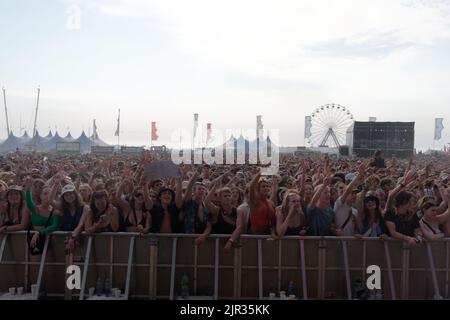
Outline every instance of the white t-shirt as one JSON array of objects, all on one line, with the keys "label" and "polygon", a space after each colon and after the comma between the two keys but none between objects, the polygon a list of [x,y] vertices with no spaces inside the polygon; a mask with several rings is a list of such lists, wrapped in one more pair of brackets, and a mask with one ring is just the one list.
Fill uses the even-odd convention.
[{"label": "white t-shirt", "polygon": [[336,228],[341,229],[344,224],[348,218],[350,211],[352,216],[346,225],[343,229],[341,235],[344,236],[354,236],[355,224],[357,214],[357,210],[345,203],[341,203],[343,202],[340,196],[336,201],[334,206],[335,218]]}]

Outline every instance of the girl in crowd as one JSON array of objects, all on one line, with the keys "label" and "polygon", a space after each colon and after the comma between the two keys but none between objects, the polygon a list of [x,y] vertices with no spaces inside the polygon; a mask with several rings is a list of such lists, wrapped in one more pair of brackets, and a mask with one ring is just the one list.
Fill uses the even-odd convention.
[{"label": "girl in crowd", "polygon": [[261,172],[258,172],[253,179],[250,185],[249,203],[250,211],[250,217],[249,221],[250,225],[250,232],[253,234],[262,235],[266,235],[270,234],[274,239],[277,238],[276,233],[276,220],[274,203],[268,199],[272,192],[272,187],[266,179],[261,177]]},{"label": "girl in crowd", "polygon": [[243,202],[244,195],[241,189],[237,187],[232,187],[231,190],[231,203],[232,207],[236,208],[240,206]]},{"label": "girl in crowd", "polygon": [[[82,223],[84,224],[86,232],[92,234],[92,233],[107,232],[117,232],[119,228],[119,218],[117,210],[109,201],[107,192],[103,190],[93,192],[91,201],[89,206],[85,212],[82,219]],[[74,232],[74,237],[78,237],[78,234]]]},{"label": "girl in crowd", "polygon": [[81,184],[80,187],[80,194],[82,198],[83,203],[89,204],[91,201],[91,197],[93,192],[91,186],[90,188],[89,184]]},{"label": "girl in crowd", "polygon": [[445,233],[441,231],[440,227],[444,225],[447,221],[449,213],[449,209],[445,214],[441,215],[437,215],[437,207],[435,202],[430,200],[425,202],[424,202],[420,209],[423,214],[423,216],[419,223],[422,231],[426,239],[431,241],[441,239],[445,237]]},{"label": "girl in crowd", "polygon": [[[67,244],[66,248],[68,253],[73,253],[75,246],[75,240],[73,234],[78,234],[82,231],[83,225],[81,221],[83,215],[89,208],[82,203],[81,197],[76,191],[75,185],[70,184],[66,184],[62,189],[59,201],[54,203],[54,207],[58,209],[57,214],[61,217],[61,221],[60,230],[64,231],[68,231],[72,232]],[[56,185],[52,188],[55,189]]]},{"label": "girl in crowd", "polygon": [[305,225],[306,220],[301,206],[301,201],[300,196],[297,191],[288,190],[285,195],[281,207],[277,208],[276,217],[277,222],[276,227],[278,237],[291,236],[306,235],[306,230]]},{"label": "girl in crowd", "polygon": [[126,179],[119,187],[116,194],[116,200],[123,212],[125,232],[132,232],[147,233],[150,231],[151,221],[151,216],[150,211],[153,207],[153,203],[149,195],[148,187],[146,183],[141,184],[141,188],[134,191],[129,201],[126,201],[123,196],[123,191],[127,183],[132,185],[132,181]]},{"label": "girl in crowd", "polygon": [[32,198],[35,204],[39,205],[40,203],[41,205],[41,197],[42,191],[45,185],[45,181],[41,179],[34,179],[32,183]]},{"label": "girl in crowd", "polygon": [[0,194],[1,209],[0,210],[0,233],[3,232],[19,231],[26,230],[29,226],[30,222],[30,218],[29,213],[25,204],[23,194],[22,187],[18,186],[10,186],[6,191],[2,191]]},{"label": "girl in crowd", "polygon": [[42,235],[45,235],[58,230],[60,223],[60,217],[54,212],[55,210],[51,204],[52,202],[50,198],[51,190],[48,186],[43,186],[40,196],[40,204],[36,205],[33,199],[31,187],[35,185],[30,178],[27,178],[25,183],[26,189],[26,202],[28,209],[31,213],[31,225],[32,229],[39,232],[34,233],[29,242],[30,248],[35,252],[42,249],[42,241],[39,240]]},{"label": "girl in crowd", "polygon": [[356,221],[355,230],[355,237],[359,239],[362,237],[380,237],[384,232],[383,222],[379,198],[374,195],[370,193],[364,197],[365,190],[359,196],[357,207],[358,213]]}]

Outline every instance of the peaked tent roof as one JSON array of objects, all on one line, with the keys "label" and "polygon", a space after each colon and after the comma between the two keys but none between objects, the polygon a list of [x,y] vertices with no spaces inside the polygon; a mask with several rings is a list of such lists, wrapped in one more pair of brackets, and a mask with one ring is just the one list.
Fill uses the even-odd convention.
[{"label": "peaked tent roof", "polygon": [[53,135],[51,130],[49,130],[49,134],[48,132],[47,136],[45,136],[46,139],[50,139],[54,136]]},{"label": "peaked tent roof", "polygon": [[80,150],[83,151],[90,151],[91,147],[93,144],[91,140],[87,136],[83,130],[81,134],[75,141],[80,143]]},{"label": "peaked tent roof", "polygon": [[[33,144],[32,143],[32,148],[35,150],[40,151],[44,151],[47,140],[47,139],[41,136],[40,135],[37,129],[36,132]],[[30,145],[31,143],[33,141],[30,141]]]},{"label": "peaked tent roof", "polygon": [[13,151],[17,148],[20,148],[21,146],[21,141],[22,141],[20,137],[16,137],[13,133],[12,130],[11,132],[7,139],[0,144],[0,152],[4,152]]},{"label": "peaked tent roof", "polygon": [[69,130],[68,134],[64,137],[65,140],[69,142],[71,141],[75,141],[75,140],[72,136]]},{"label": "peaked tent roof", "polygon": [[56,146],[57,142],[64,142],[65,140],[64,138],[59,135],[57,131],[56,131],[55,135],[50,139],[46,141],[45,145],[45,149],[48,150],[56,150]]},{"label": "peaked tent roof", "polygon": [[92,146],[109,146],[109,144],[108,144],[99,138],[97,134],[97,136],[94,140],[94,136],[90,137],[90,139],[92,142]]}]

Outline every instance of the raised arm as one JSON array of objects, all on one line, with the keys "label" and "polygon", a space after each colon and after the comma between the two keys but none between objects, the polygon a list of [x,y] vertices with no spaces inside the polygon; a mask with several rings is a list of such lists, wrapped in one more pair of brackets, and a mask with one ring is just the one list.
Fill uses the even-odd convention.
[{"label": "raised arm", "polygon": [[361,182],[364,177],[364,175],[366,164],[361,164],[358,171],[358,176],[352,180],[352,182],[348,185],[343,194],[341,197],[341,199],[342,203],[346,203],[345,202],[350,194],[351,194],[352,190]]},{"label": "raised arm", "polygon": [[175,187],[176,185],[175,194],[175,203],[177,208],[180,209],[182,208],[183,202],[183,201],[182,182],[181,177],[176,177],[175,180]]},{"label": "raised arm", "polygon": [[32,214],[36,214],[36,206],[32,198],[32,194],[31,189],[32,182],[31,178],[28,177],[25,182],[26,190],[25,194],[26,204],[28,208],[28,209]]},{"label": "raised arm", "polygon": [[206,198],[205,199],[205,205],[209,211],[210,211],[213,216],[213,222],[216,222],[219,212],[219,207],[215,205],[212,201],[213,198],[215,193],[217,190],[218,183],[216,180],[213,185],[211,190],[208,193]]},{"label": "raised arm", "polygon": [[252,180],[250,185],[249,192],[249,205],[252,212],[254,208],[255,208],[259,201],[258,188],[258,183],[261,176],[261,172],[258,172]]},{"label": "raised arm", "polygon": [[274,175],[272,179],[272,190],[270,199],[275,205],[277,202],[277,194],[279,186],[280,180],[278,176],[279,175]]},{"label": "raised arm", "polygon": [[130,212],[131,208],[128,202],[123,199],[123,192],[126,184],[131,183],[131,180],[125,179],[120,185],[116,193],[116,200],[119,205],[126,215],[127,214]]},{"label": "raised arm", "polygon": [[184,203],[192,199],[192,192],[193,186],[196,181],[198,176],[198,172],[195,170],[194,169],[194,173],[189,181],[186,191],[183,197],[183,201],[182,202]]},{"label": "raised arm", "polygon": [[320,187],[314,194],[309,204],[308,205],[308,209],[311,209],[309,210],[316,208],[316,205],[322,193],[331,182],[331,177],[329,174],[324,180],[323,184]]},{"label": "raised arm", "polygon": [[151,210],[153,207],[153,202],[148,189],[148,184],[143,178],[141,184],[143,191],[144,200],[145,206],[147,210]]}]

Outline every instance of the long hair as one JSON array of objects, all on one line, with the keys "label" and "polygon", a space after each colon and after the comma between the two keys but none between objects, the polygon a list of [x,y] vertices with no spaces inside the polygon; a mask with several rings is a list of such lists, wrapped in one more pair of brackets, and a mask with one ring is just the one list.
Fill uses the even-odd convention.
[{"label": "long hair", "polygon": [[102,190],[93,192],[91,197],[90,206],[91,211],[93,214],[94,221],[97,221],[100,216],[100,212],[98,210],[95,205],[95,199],[105,197],[107,203],[106,205],[106,209],[109,205],[109,199],[108,194],[106,190]]},{"label": "long hair", "polygon": [[[365,228],[369,227],[369,226],[370,220],[369,222],[370,217],[370,213],[367,207],[367,205],[365,201],[364,202],[363,210],[364,216],[363,220],[362,222]],[[378,201],[376,201],[375,215],[376,219],[377,222],[381,222],[382,218],[382,215],[380,207],[380,202]]]},{"label": "long hair", "polygon": [[[70,205],[65,199],[64,196],[64,194],[61,194],[60,199],[61,204],[62,208],[62,212],[64,213],[69,211]],[[73,191],[75,194],[75,208],[77,209],[84,204],[79,193],[77,191]]]},{"label": "long hair", "polygon": [[[21,222],[21,218],[22,210],[24,206],[24,196],[23,192],[17,191],[15,192],[19,192],[20,196],[20,202],[18,208],[18,215],[19,223]],[[6,213],[9,219],[11,209],[11,205],[8,199],[9,192],[11,192],[12,191],[7,191],[6,195],[7,205],[6,209]]]},{"label": "long hair", "polygon": [[[295,190],[287,190],[285,193],[281,206],[281,213],[282,215],[285,220],[289,212],[289,198],[292,196],[297,195],[300,199],[300,194]],[[300,207],[301,209],[301,206]]]},{"label": "long hair", "polygon": [[[130,198],[128,202],[130,206],[133,211],[136,209],[136,198],[135,194],[142,193],[144,193],[140,190],[136,191],[135,191]],[[150,211],[146,208],[145,204],[145,200],[142,204],[142,211],[145,212]]]}]

